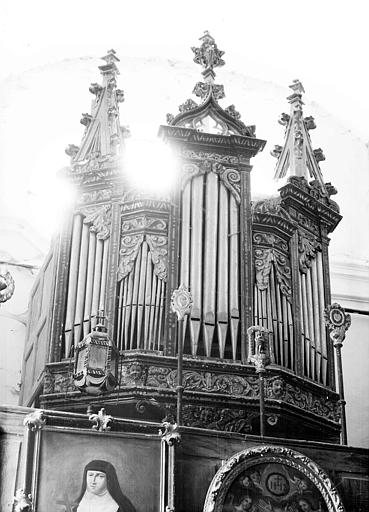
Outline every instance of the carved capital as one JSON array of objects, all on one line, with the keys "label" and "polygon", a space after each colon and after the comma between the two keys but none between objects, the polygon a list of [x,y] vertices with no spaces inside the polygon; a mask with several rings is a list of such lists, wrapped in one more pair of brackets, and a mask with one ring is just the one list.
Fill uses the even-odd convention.
[{"label": "carved capital", "polygon": [[24,425],[27,426],[30,431],[34,431],[41,430],[44,425],[46,424],[46,420],[44,418],[44,414],[43,410],[39,409],[38,409],[26,416],[24,420]]},{"label": "carved capital", "polygon": [[345,313],[344,308],[337,303],[333,303],[333,304],[327,307],[325,311],[325,321],[328,328],[330,337],[335,347],[341,347],[345,338],[346,332],[351,324],[351,315]]}]

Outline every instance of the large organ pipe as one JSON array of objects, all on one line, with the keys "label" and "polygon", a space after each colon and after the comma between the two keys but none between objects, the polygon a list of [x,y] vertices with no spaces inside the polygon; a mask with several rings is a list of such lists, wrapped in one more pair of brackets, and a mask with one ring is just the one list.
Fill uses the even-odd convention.
[{"label": "large organ pipe", "polygon": [[270,280],[270,291],[271,305],[273,324],[273,333],[274,333],[273,337],[274,351],[273,349],[274,361],[272,362],[279,363],[280,361],[278,348],[279,332],[279,321],[277,313],[277,307],[276,296],[275,283],[274,270],[272,265],[271,269]]},{"label": "large organ pipe", "polygon": [[124,334],[124,349],[127,350],[129,349],[130,338],[129,333],[129,327],[131,324],[131,329],[133,329],[133,323],[131,319],[132,304],[133,296],[134,271],[130,271],[128,278],[128,282],[127,297],[125,301],[124,300],[125,306],[125,311]]},{"label": "large organ pipe", "polygon": [[87,265],[89,246],[89,226],[83,223],[81,242],[78,279],[77,284],[77,294],[75,314],[74,325],[74,344],[76,345],[80,341],[82,330],[84,308],[86,284]]},{"label": "large organ pipe", "polygon": [[[279,355],[280,359],[279,360],[281,365],[283,366],[284,364],[283,335],[283,317],[281,301],[281,296],[279,284],[276,280],[276,293],[277,311],[278,315],[279,333]],[[273,278],[275,274],[273,271]]]},{"label": "large organ pipe", "polygon": [[325,300],[324,291],[323,268],[322,258],[322,254],[319,250],[317,253],[317,272],[318,276],[319,298],[320,322],[321,341],[322,361],[322,380],[323,384],[327,384],[327,353],[326,336],[326,332],[324,318]]},{"label": "large organ pipe", "polygon": [[156,275],[154,274],[153,276],[151,293],[150,308],[149,334],[149,343],[151,348],[153,348],[155,343],[155,334],[154,327],[155,317],[156,305],[155,307],[156,301],[156,291],[158,279]]},{"label": "large organ pipe", "polygon": [[215,325],[215,307],[216,285],[216,264],[218,211],[218,205],[214,198],[217,197],[218,181],[217,176],[212,173],[208,173],[207,178],[205,201],[205,209],[204,256],[204,295],[203,299],[204,327],[205,352],[208,357],[211,355],[211,348]]},{"label": "large organ pipe", "polygon": [[202,230],[203,224],[202,220],[203,206],[203,176],[195,178],[192,182],[192,193],[191,230],[191,267],[190,288],[193,299],[193,304],[191,314],[190,326],[193,349],[194,356],[197,352],[199,337],[201,313],[202,309],[202,288],[203,284],[202,265],[202,239],[203,235]]},{"label": "large organ pipe", "polygon": [[239,246],[238,242],[239,232],[238,207],[235,199],[232,194],[230,197],[230,217],[229,221],[230,229],[229,237],[230,251],[230,263],[229,261],[230,270],[229,305],[231,317],[231,330],[232,352],[233,361],[235,360],[237,355],[237,345],[240,313],[239,312]]},{"label": "large organ pipe", "polygon": [[217,310],[217,322],[220,358],[224,358],[224,352],[227,332],[228,320],[228,198],[227,191],[224,186],[219,186],[219,213],[218,246],[218,265],[217,274],[218,282],[217,291],[218,295]]},{"label": "large organ pipe", "polygon": [[86,336],[90,331],[90,319],[92,303],[92,297],[94,277],[95,263],[96,239],[96,233],[90,230],[89,239],[89,249],[87,266],[86,289],[86,293],[84,310],[83,321],[83,336]]},{"label": "large organ pipe", "polygon": [[314,333],[316,353],[316,378],[320,383],[321,377],[321,349],[320,326],[321,322],[319,304],[319,293],[317,273],[317,261],[315,258],[312,262],[311,271],[312,290],[314,313],[313,319],[314,323]]},{"label": "large organ pipe", "polygon": [[289,336],[288,321],[287,302],[286,298],[284,294],[281,294],[282,303],[283,327],[283,366],[288,367],[289,360],[288,356],[289,352]]},{"label": "large organ pipe", "polygon": [[79,261],[82,225],[82,216],[78,214],[74,217],[73,227],[70,263],[67,302],[67,307],[65,327],[65,357],[69,356],[71,346],[73,337],[73,329],[75,313],[76,297],[77,285],[78,279]]},{"label": "large organ pipe", "polygon": [[311,378],[315,379],[315,346],[314,331],[313,306],[312,287],[311,272],[309,268],[306,274],[307,305],[308,303],[308,317],[310,337],[311,357],[310,361],[311,367],[310,374]]},{"label": "large organ pipe", "polygon": [[94,279],[92,296],[91,315],[91,328],[94,328],[96,324],[96,320],[99,306],[100,286],[101,282],[102,262],[103,250],[104,243],[102,239],[97,239],[96,243],[95,262]]},{"label": "large organ pipe", "polygon": [[162,328],[162,324],[164,309],[164,302],[165,288],[165,284],[163,280],[160,280],[160,295],[159,316],[159,324],[157,340],[157,347],[159,350],[160,341],[161,343]]},{"label": "large organ pipe", "polygon": [[306,375],[309,376],[311,375],[310,371],[311,349],[310,334],[310,330],[308,316],[307,290],[306,279],[306,275],[303,273],[301,276],[302,295],[303,311],[304,326],[305,340],[305,350],[306,358],[305,356],[306,366]]}]

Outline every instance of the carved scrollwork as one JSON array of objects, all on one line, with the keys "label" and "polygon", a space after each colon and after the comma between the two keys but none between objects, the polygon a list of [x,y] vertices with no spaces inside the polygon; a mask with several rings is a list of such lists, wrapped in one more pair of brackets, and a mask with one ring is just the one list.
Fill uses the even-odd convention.
[{"label": "carved scrollwork", "polygon": [[298,247],[299,253],[299,268],[302,273],[307,273],[308,269],[310,268],[318,250],[321,250],[321,243],[317,241],[315,237],[307,234],[299,229]]},{"label": "carved scrollwork", "polygon": [[104,189],[100,190],[97,190],[89,192],[86,192],[81,195],[78,202],[81,204],[92,203],[109,200],[112,196],[112,190],[110,189]]},{"label": "carved scrollwork", "polygon": [[241,117],[240,113],[236,110],[235,105],[231,104],[233,105],[228,106],[225,110],[226,113],[232,117],[237,120],[240,120],[241,118]]},{"label": "carved scrollwork", "polygon": [[250,433],[252,430],[251,420],[255,418],[255,413],[249,413],[244,409],[219,408],[208,406],[199,406],[185,405],[183,408],[183,424],[186,426],[211,429],[221,431],[243,433]]},{"label": "carved scrollwork", "polygon": [[273,215],[281,217],[287,220],[292,221],[291,217],[287,211],[283,208],[280,197],[274,197],[264,200],[258,201],[252,204],[252,212],[253,218],[256,214],[269,215]]},{"label": "carved scrollwork", "polygon": [[214,173],[218,175],[228,190],[232,193],[235,198],[237,203],[240,204],[240,174],[238,170],[225,167],[221,164],[217,162],[212,165],[212,169]]},{"label": "carved scrollwork", "polygon": [[274,234],[261,232],[257,232],[253,234],[253,244],[260,245],[277,249],[284,252],[288,254],[289,248],[287,242],[280,237]]},{"label": "carved scrollwork", "polygon": [[205,170],[204,166],[200,166],[196,164],[190,163],[192,164],[184,164],[182,167],[182,181],[181,185],[183,190],[185,186],[194,176],[201,175],[205,174],[206,170]]},{"label": "carved scrollwork", "polygon": [[141,245],[144,239],[144,234],[137,234],[135,235],[128,235],[122,236],[121,240],[120,257],[118,271],[118,280],[120,280],[127,276],[132,270],[139,251]]},{"label": "carved scrollwork", "polygon": [[346,314],[344,309],[339,303],[334,303],[325,309],[325,321],[328,328],[330,337],[335,347],[341,347],[345,338],[346,332],[351,324],[351,314]]},{"label": "carved scrollwork", "polygon": [[96,206],[84,208],[81,213],[85,216],[83,222],[90,225],[90,231],[95,232],[98,239],[104,240],[109,238],[110,234],[111,224],[111,204],[108,205]]},{"label": "carved scrollwork", "polygon": [[142,230],[150,228],[151,229],[161,231],[166,231],[167,227],[167,223],[163,218],[150,217],[145,215],[137,217],[131,219],[123,220],[122,225],[122,232],[129,232],[138,230]]},{"label": "carved scrollwork", "polygon": [[184,158],[197,160],[201,161],[205,159],[215,162],[231,165],[238,165],[239,161],[238,157],[231,155],[225,155],[216,153],[201,151],[196,151],[185,148],[183,148],[181,153]]}]

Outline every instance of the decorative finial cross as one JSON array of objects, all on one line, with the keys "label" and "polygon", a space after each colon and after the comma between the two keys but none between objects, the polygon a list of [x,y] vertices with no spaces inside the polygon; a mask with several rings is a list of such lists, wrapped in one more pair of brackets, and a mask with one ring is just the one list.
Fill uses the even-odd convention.
[{"label": "decorative finial cross", "polygon": [[214,69],[216,67],[223,66],[225,63],[221,57],[224,55],[224,51],[219,50],[214,39],[207,30],[204,34],[199,40],[203,42],[199,48],[195,47],[191,48],[195,55],[194,62],[200,64],[205,69],[202,73],[205,79],[209,81],[213,80],[215,76]]}]

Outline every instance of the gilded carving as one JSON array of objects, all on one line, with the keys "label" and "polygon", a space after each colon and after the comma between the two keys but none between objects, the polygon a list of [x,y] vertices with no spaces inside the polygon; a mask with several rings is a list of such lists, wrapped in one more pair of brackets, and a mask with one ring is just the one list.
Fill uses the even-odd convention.
[{"label": "gilded carving", "polygon": [[150,235],[146,235],[146,240],[150,249],[152,261],[154,265],[154,272],[159,279],[166,280],[167,278],[168,256],[168,240],[166,236]]}]

